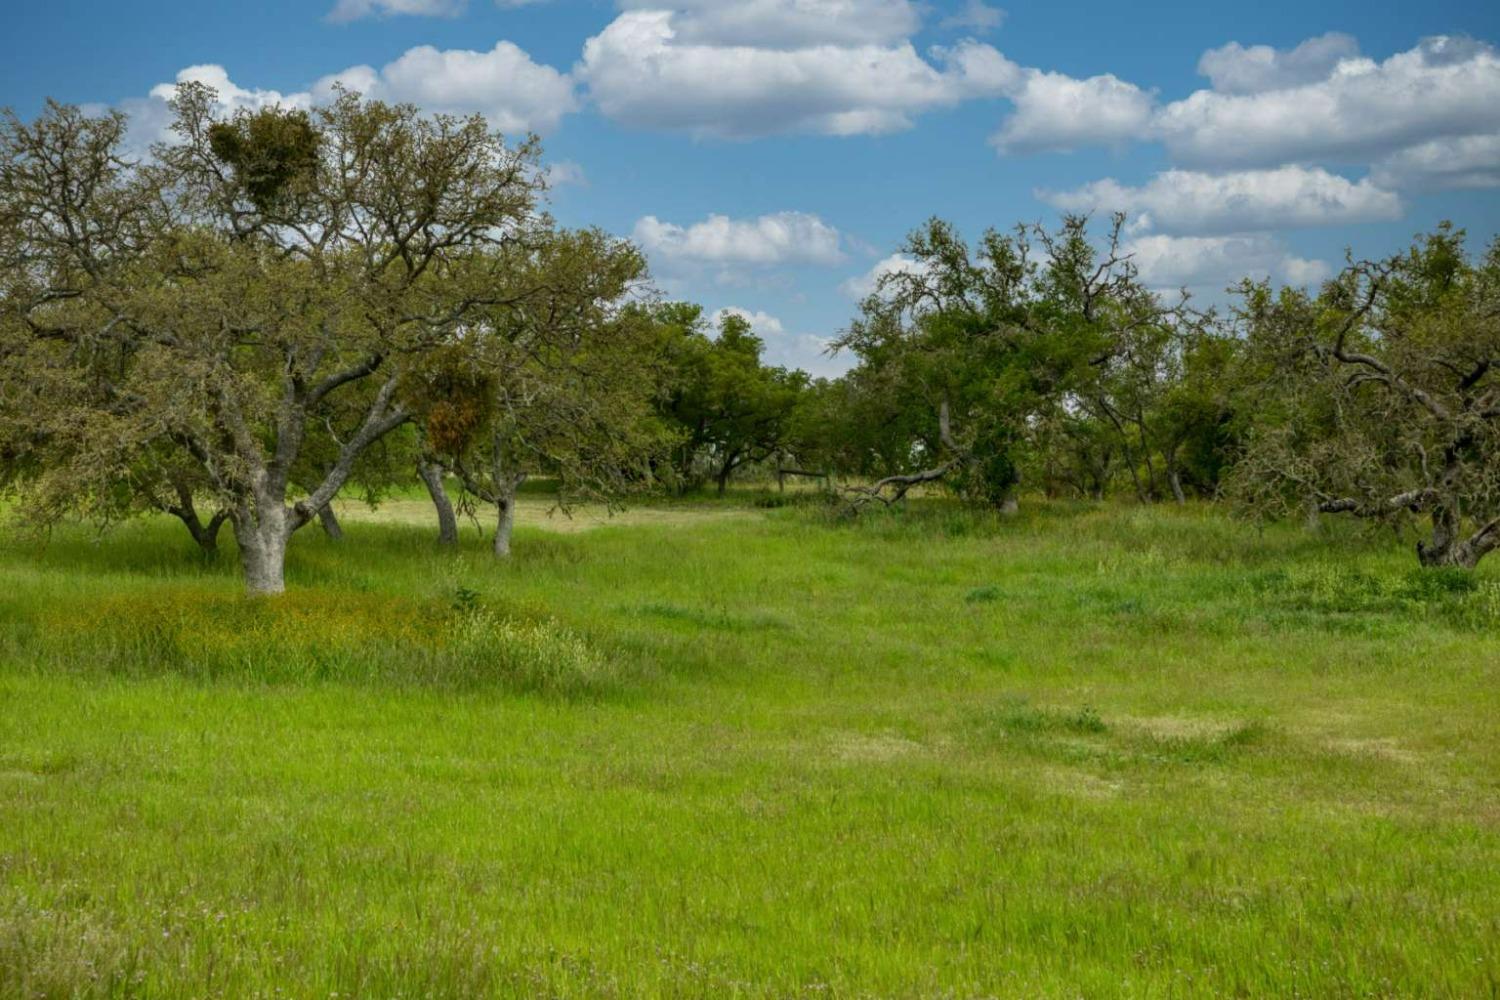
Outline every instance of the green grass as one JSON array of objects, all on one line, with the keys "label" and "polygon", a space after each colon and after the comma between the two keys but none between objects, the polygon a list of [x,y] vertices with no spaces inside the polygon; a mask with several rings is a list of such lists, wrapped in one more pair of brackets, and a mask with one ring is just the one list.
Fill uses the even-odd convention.
[{"label": "green grass", "polygon": [[233,566],[201,564],[182,530],[164,522],[133,524],[99,541],[83,530],[0,546],[0,995],[9,996],[1307,996],[1496,996],[1500,983],[1500,574],[1422,574],[1405,544],[1329,529],[1255,531],[1208,510],[1040,505],[1007,522],[934,503],[846,524],[802,503],[766,509],[743,497],[744,516],[629,523],[563,535],[520,527],[512,564],[494,565],[471,534],[458,555],[432,552],[428,525],[351,523],[342,547],[309,533],[294,543],[286,598],[242,600]]}]

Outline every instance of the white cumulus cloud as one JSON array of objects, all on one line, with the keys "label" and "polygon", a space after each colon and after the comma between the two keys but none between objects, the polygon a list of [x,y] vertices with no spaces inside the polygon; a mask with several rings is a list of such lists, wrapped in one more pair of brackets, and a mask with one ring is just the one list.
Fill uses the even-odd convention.
[{"label": "white cumulus cloud", "polygon": [[906,0],[695,0],[624,0],[620,6],[628,10],[661,11],[670,7],[675,38],[683,44],[791,49],[820,45],[848,46],[879,45],[907,38],[919,29],[921,17],[916,4]]},{"label": "white cumulus cloud", "polygon": [[710,325],[717,330],[726,315],[738,316],[749,324],[755,334],[765,340],[780,336],[785,333],[785,328],[780,319],[763,311],[754,311],[735,306],[716,309],[709,317]]},{"label": "white cumulus cloud", "polygon": [[702,221],[685,226],[663,221],[651,215],[641,218],[634,227],[633,237],[652,257],[675,263],[694,263],[769,266],[802,264],[833,265],[844,260],[841,233],[815,215],[799,212],[780,212],[747,219],[735,219],[714,213]]},{"label": "white cumulus cloud", "polygon": [[864,299],[878,290],[880,281],[885,275],[898,273],[921,274],[926,271],[926,265],[902,253],[894,253],[880,260],[866,272],[847,279],[839,285],[840,291],[847,297],[857,300]]},{"label": "white cumulus cloud", "polygon": [[1253,93],[1230,93],[1204,89],[1160,109],[1149,133],[1161,138],[1178,163],[1224,167],[1273,165],[1293,162],[1360,163],[1432,140],[1496,132],[1500,127],[1500,59],[1490,45],[1460,37],[1436,37],[1380,62],[1359,58],[1342,59],[1331,68],[1325,80]]},{"label": "white cumulus cloud", "polygon": [[921,57],[909,41],[842,43],[824,39],[796,48],[696,40],[692,33],[682,31],[679,15],[667,10],[627,10],[586,43],[574,76],[588,85],[590,96],[606,116],[628,126],[688,131],[697,135],[742,138],[800,132],[840,135],[884,133],[909,128],[916,114],[973,97],[998,94],[996,72],[1007,63],[994,50],[975,42],[933,51],[938,65]]},{"label": "white cumulus cloud", "polygon": [[549,188],[554,188],[566,186],[588,187],[588,177],[582,166],[574,161],[568,160],[559,160],[546,165],[543,170],[544,180]]},{"label": "white cumulus cloud", "polygon": [[[1500,132],[1500,54],[1488,43],[1461,36],[1435,36],[1381,61],[1361,57],[1352,37],[1334,33],[1313,38],[1288,51],[1232,43],[1204,54],[1198,66],[1214,85],[1163,105],[1150,90],[1108,74],[1082,79],[1058,73],[1013,67],[1020,80],[991,87],[1012,99],[1016,109],[990,141],[1003,153],[1027,153],[1138,141],[1161,141],[1174,162],[1183,167],[1220,171],[1300,165],[1380,165],[1378,183],[1489,186],[1488,138]],[[1450,152],[1467,164],[1444,181],[1441,160]]]},{"label": "white cumulus cloud", "polygon": [[1147,235],[1130,241],[1122,248],[1131,255],[1143,281],[1156,288],[1188,287],[1218,291],[1245,277],[1273,279],[1299,285],[1314,285],[1328,277],[1332,270],[1323,262],[1294,256],[1274,237],[1264,234],[1227,236],[1183,236]]},{"label": "white cumulus cloud", "polygon": [[495,127],[510,133],[553,130],[563,116],[578,109],[579,102],[571,77],[551,67],[532,61],[526,52],[504,40],[487,51],[441,50],[428,46],[413,48],[379,70],[367,65],[352,66],[320,78],[307,90],[287,92],[242,86],[233,81],[223,66],[215,64],[190,65],[177,73],[173,81],[155,85],[146,97],[128,98],[120,103],[131,119],[130,146],[139,152],[153,142],[171,139],[169,103],[181,83],[200,82],[217,92],[217,112],[224,115],[271,106],[308,108],[331,99],[337,85],[375,99],[416,104],[425,111],[484,115]]},{"label": "white cumulus cloud", "polygon": [[464,0],[339,0],[327,16],[329,20],[336,22],[346,22],[372,16],[410,15],[451,17],[460,14],[465,6]]},{"label": "white cumulus cloud", "polygon": [[1275,169],[1214,174],[1174,169],[1159,174],[1143,186],[1131,187],[1112,179],[1099,180],[1067,192],[1037,192],[1041,198],[1061,210],[1073,212],[1122,212],[1134,217],[1136,230],[1152,229],[1181,234],[1224,234],[1248,231],[1344,224],[1396,219],[1403,213],[1400,197],[1365,178],[1355,182],[1317,167],[1286,166]]},{"label": "white cumulus cloud", "polygon": [[992,6],[981,0],[966,0],[962,8],[941,20],[938,26],[945,29],[963,29],[981,33],[987,33],[1000,27],[1008,14],[1004,9]]},{"label": "white cumulus cloud", "polygon": [[1452,139],[1435,140],[1402,150],[1378,162],[1372,176],[1381,185],[1415,190],[1500,188],[1500,132],[1486,135],[1468,136]]},{"label": "white cumulus cloud", "polygon": [[1009,93],[1016,109],[990,141],[1002,153],[1070,150],[1082,145],[1122,143],[1137,139],[1148,131],[1154,104],[1154,94],[1108,73],[1080,80],[1060,73],[1026,70],[1019,88]]},{"label": "white cumulus cloud", "polygon": [[1198,63],[1198,72],[1209,78],[1215,91],[1233,94],[1251,94],[1319,82],[1326,79],[1341,61],[1359,57],[1359,45],[1353,37],[1336,31],[1306,40],[1291,50],[1278,50],[1266,45],[1243,46],[1236,41],[1205,52]]},{"label": "white cumulus cloud", "polygon": [[553,130],[563,116],[579,107],[572,78],[552,67],[534,62],[526,52],[509,41],[501,41],[488,51],[454,49],[442,50],[429,46],[414,47],[378,71],[368,66],[356,66],[320,79],[313,92],[325,96],[336,83],[374,98],[417,104],[426,110],[456,113],[481,113],[499,129],[509,132]]},{"label": "white cumulus cloud", "polygon": [[271,89],[247,88],[235,84],[224,67],[217,64],[201,64],[187,67],[179,71],[172,82],[166,82],[153,86],[146,97],[126,98],[120,106],[129,116],[129,129],[126,144],[136,154],[144,153],[152,143],[172,140],[172,114],[167,103],[175,97],[178,86],[187,83],[200,83],[213,89],[217,95],[216,112],[226,117],[242,109],[253,111],[266,107],[309,108],[314,100],[308,92],[285,93]]},{"label": "white cumulus cloud", "polygon": [[[353,21],[368,17],[386,17],[398,15],[441,17],[454,17],[464,12],[467,6],[466,0],[339,0],[328,14],[328,20],[338,23]],[[519,7],[541,2],[546,0],[496,0],[496,5],[505,8]]]}]

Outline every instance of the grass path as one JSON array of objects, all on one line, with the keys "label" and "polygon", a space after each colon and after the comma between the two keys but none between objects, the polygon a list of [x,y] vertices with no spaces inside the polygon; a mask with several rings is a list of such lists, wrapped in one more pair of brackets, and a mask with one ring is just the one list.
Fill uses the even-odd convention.
[{"label": "grass path", "polygon": [[285,603],[245,606],[230,567],[201,567],[167,524],[132,525],[101,544],[70,533],[42,552],[13,543],[0,558],[0,995],[289,996],[1491,996],[1500,980],[1500,579],[1419,575],[1399,548],[1342,534],[1257,533],[1207,512],[1047,507],[1002,523],[937,506],[841,526],[798,508],[639,520],[572,535],[522,527],[512,565],[493,566],[473,539],[457,557],[432,554],[423,527],[350,521],[345,545],[299,537]]}]

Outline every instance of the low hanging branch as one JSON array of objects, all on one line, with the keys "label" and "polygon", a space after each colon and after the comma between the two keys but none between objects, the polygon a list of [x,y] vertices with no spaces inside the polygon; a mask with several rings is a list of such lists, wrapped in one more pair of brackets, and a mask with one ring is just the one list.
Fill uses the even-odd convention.
[{"label": "low hanging branch", "polygon": [[902,500],[913,487],[942,480],[967,460],[968,454],[955,443],[951,433],[951,423],[948,403],[945,399],[939,405],[939,440],[951,456],[948,460],[932,467],[911,473],[887,476],[867,486],[849,486],[844,489],[848,513],[854,514],[876,501],[888,508]]}]

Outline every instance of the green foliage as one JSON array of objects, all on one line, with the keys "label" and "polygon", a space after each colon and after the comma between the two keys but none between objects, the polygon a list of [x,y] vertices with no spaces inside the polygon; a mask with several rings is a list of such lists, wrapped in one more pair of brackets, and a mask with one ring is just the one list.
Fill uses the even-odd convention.
[{"label": "green foliage", "polygon": [[429,355],[404,391],[422,426],[424,447],[458,476],[467,494],[508,511],[520,484],[530,475],[545,475],[563,506],[585,500],[616,502],[656,486],[651,469],[673,440],[654,410],[666,374],[650,315],[630,300],[645,277],[645,261],[634,247],[596,230],[566,231],[538,224],[510,256],[504,285],[488,288],[489,303],[453,348]]},{"label": "green foliage", "polygon": [[[224,119],[211,89],[187,82],[174,91],[174,142],[158,144],[144,164],[130,165],[122,154],[124,119],[52,104],[32,123],[9,116],[0,131],[0,391],[7,483],[42,526],[76,513],[105,524],[144,509],[170,510],[199,535],[197,502],[233,525],[251,590],[278,592],[286,541],[319,512],[357,471],[369,491],[387,484],[371,447],[410,419],[394,391],[432,349],[458,346],[497,286],[511,275],[506,237],[535,216],[535,146],[510,147],[481,117],[430,116],[346,93],[312,111],[242,110]],[[47,224],[66,214],[72,226]]]},{"label": "green foliage", "polygon": [[885,440],[866,444],[866,454],[880,457],[886,474],[924,468],[975,502],[1007,508],[1015,499],[1024,465],[1046,466],[1040,477],[1050,491],[1061,468],[1053,456],[1067,450],[1086,452],[1075,487],[1101,494],[1113,459],[1097,455],[1101,443],[1124,454],[1132,470],[1145,453],[1169,446],[1174,468],[1180,442],[1156,443],[1146,412],[1157,407],[1166,360],[1180,354],[1181,315],[1163,307],[1141,282],[1121,244],[1121,219],[1116,219],[1102,250],[1090,237],[1084,218],[1068,218],[1057,231],[1025,226],[1008,235],[990,229],[972,250],[949,224],[935,219],[910,236],[902,249],[914,265],[885,276],[839,344],[859,355],[860,362],[847,383],[864,398],[868,425],[878,428]]},{"label": "green foliage", "polygon": [[680,441],[674,453],[674,471],[680,490],[692,489],[712,474],[722,495],[735,469],[766,460],[790,447],[795,412],[809,382],[805,373],[762,364],[764,345],[741,315],[724,313],[715,337],[708,336],[700,309],[680,303],[669,303],[658,309],[657,320],[663,353],[669,365],[669,392],[662,403],[662,414],[678,430]]},{"label": "green foliage", "polygon": [[1245,403],[1256,410],[1246,432],[1247,446],[1231,477],[1231,494],[1242,511],[1266,519],[1314,511],[1343,514],[1426,533],[1415,549],[1423,565],[1473,567],[1500,542],[1500,241],[1476,261],[1467,252],[1463,233],[1444,225],[1406,252],[1384,261],[1354,263],[1315,295],[1248,282],[1242,289],[1241,319],[1254,378]]}]

